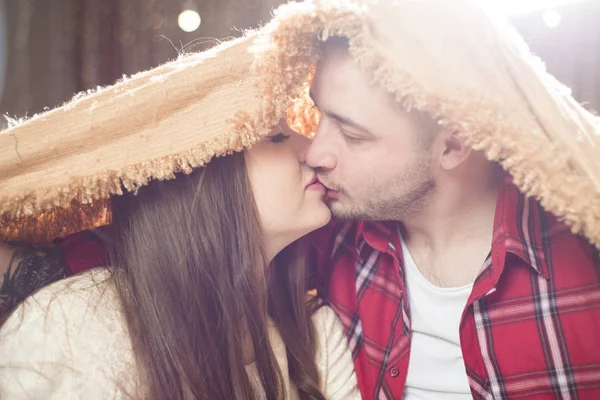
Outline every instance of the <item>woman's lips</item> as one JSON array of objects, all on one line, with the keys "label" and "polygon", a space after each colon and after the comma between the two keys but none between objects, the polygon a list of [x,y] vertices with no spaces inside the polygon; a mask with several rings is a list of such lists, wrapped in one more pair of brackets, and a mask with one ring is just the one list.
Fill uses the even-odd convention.
[{"label": "woman's lips", "polygon": [[314,190],[326,193],[327,189],[326,188],[318,179],[318,177],[316,173],[315,173],[309,184],[306,187],[307,190]]},{"label": "woman's lips", "polygon": [[311,184],[307,187],[307,190],[316,190],[325,193],[327,192],[327,189],[319,182]]}]

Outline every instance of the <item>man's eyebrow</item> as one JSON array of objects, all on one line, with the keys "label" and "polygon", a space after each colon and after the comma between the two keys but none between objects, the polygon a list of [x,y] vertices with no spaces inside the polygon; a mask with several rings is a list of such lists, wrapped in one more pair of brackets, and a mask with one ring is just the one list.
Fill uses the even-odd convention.
[{"label": "man's eyebrow", "polygon": [[[329,110],[324,110],[320,109],[321,113],[326,115],[342,124],[350,126],[358,130],[368,133],[371,131],[355,121],[352,118],[343,116]],[[309,95],[316,107],[317,104],[313,92],[310,89]]]},{"label": "man's eyebrow", "polygon": [[350,118],[348,117],[342,116],[333,112],[325,110],[326,111],[320,111],[325,114],[329,117],[336,120],[341,123],[345,125],[349,126],[366,133],[369,133],[369,130],[365,127],[356,122]]}]

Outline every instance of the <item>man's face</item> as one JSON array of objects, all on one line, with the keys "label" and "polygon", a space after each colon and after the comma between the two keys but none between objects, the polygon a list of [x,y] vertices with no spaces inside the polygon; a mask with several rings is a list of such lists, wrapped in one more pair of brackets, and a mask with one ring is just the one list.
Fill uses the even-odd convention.
[{"label": "man's face", "polygon": [[372,75],[360,70],[345,48],[326,45],[324,57],[319,62],[311,88],[311,95],[322,115],[315,137],[306,154],[306,162],[317,170],[320,181],[329,189],[328,203],[335,217],[346,219],[381,220],[402,220],[418,215],[435,188],[432,172],[431,154],[428,141],[418,135],[423,134],[409,114],[401,110],[391,95],[371,83]]}]

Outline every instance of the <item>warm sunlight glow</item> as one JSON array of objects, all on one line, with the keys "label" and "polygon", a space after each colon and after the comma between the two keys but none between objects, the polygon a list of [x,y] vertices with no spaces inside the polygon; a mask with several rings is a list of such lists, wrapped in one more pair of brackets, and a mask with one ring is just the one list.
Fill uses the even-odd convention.
[{"label": "warm sunlight glow", "polygon": [[551,28],[555,28],[559,26],[562,20],[562,16],[558,11],[554,10],[549,10],[545,12],[544,11],[543,18],[542,16],[544,22],[547,27]]},{"label": "warm sunlight glow", "polygon": [[[507,15],[515,15],[528,13],[538,11],[549,10],[566,4],[582,2],[587,0],[479,0],[483,3],[485,3],[497,10]],[[556,19],[552,20],[556,22]]]},{"label": "warm sunlight glow", "polygon": [[178,20],[178,24],[181,29],[186,32],[192,32],[196,31],[199,27],[201,23],[201,19],[199,13],[193,10],[185,10],[179,14]]}]

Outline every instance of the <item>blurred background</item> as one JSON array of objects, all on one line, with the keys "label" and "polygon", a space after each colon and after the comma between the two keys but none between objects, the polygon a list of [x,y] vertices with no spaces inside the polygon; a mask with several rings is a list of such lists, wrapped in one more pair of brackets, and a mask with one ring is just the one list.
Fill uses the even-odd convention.
[{"label": "blurred background", "polygon": [[[268,21],[273,8],[285,1],[279,0],[0,0],[0,113],[11,118],[29,116],[67,101],[77,92],[112,83],[123,76],[147,69],[177,57],[179,50],[199,51],[216,44],[217,40],[240,35],[242,30],[258,26]],[[512,22],[525,38],[534,52],[545,61],[550,72],[572,89],[575,97],[591,110],[600,110],[600,0],[480,0],[498,8],[509,16]],[[7,123],[2,117],[0,127]]]}]

